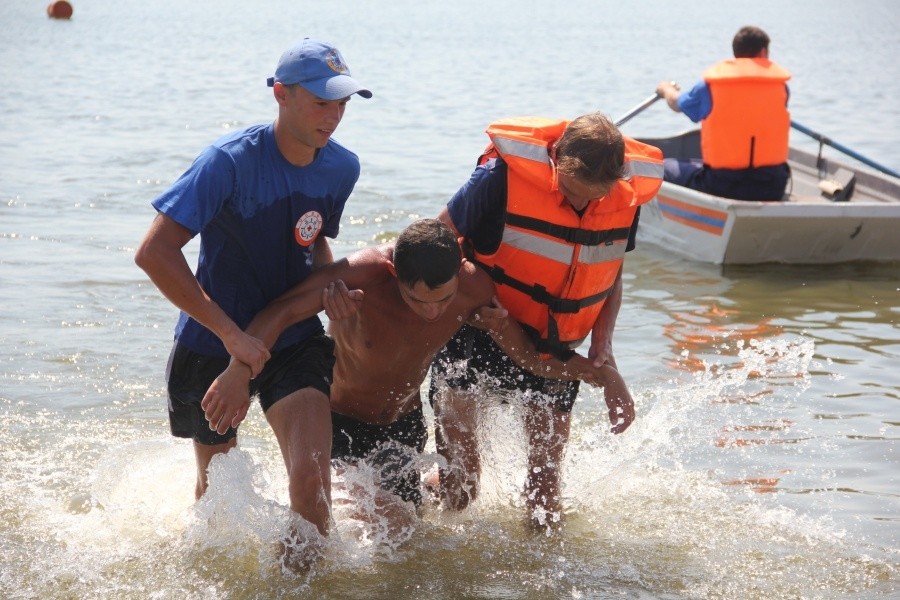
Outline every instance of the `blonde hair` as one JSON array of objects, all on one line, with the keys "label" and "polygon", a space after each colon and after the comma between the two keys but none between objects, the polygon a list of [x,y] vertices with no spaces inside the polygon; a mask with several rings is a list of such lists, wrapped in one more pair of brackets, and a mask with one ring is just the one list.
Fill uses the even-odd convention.
[{"label": "blonde hair", "polygon": [[623,176],[624,166],[625,143],[622,134],[615,125],[607,116],[598,112],[587,114],[577,118],[570,123],[556,144],[556,159],[558,172],[575,178],[589,185],[611,185]]}]

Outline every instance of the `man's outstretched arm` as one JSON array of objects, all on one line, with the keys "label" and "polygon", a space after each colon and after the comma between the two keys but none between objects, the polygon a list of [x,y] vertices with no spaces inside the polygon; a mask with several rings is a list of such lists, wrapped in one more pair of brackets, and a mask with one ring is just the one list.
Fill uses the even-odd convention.
[{"label": "man's outstretched arm", "polygon": [[250,365],[255,375],[262,369],[269,356],[268,350],[262,342],[246,334],[205,292],[190,269],[182,249],[193,238],[190,231],[167,216],[158,213],[135,254],[135,263],[144,270],[163,295],[179,308],[211,331],[221,340],[229,354]]},{"label": "man's outstretched arm", "polygon": [[564,362],[554,357],[544,359],[536,349],[533,342],[513,319],[509,319],[509,323],[504,326],[502,333],[491,331],[491,335],[498,345],[517,365],[542,377],[570,381],[581,380],[593,386],[603,386],[603,379],[601,368],[594,365],[593,361],[576,353],[568,360]]},{"label": "man's outstretched arm", "polygon": [[593,386],[604,388],[604,396],[608,409],[613,434],[624,432],[635,419],[634,403],[626,384],[617,370],[610,354],[609,359],[598,365],[596,361],[576,354],[566,362],[553,358],[543,360],[535,348],[533,343],[518,323],[508,317],[500,331],[488,330],[496,342],[512,360],[521,367],[543,377],[565,380],[581,380]]},{"label": "man's outstretched arm", "polygon": [[[359,289],[350,290],[344,282],[345,277],[353,285],[362,283],[371,271],[353,264],[346,258],[316,270],[305,280],[272,302],[253,319],[246,332],[271,347],[286,328],[295,323],[312,316],[327,308],[330,319],[343,318],[355,313],[365,294]],[[245,418],[250,405],[249,386],[251,375],[249,369],[239,361],[232,360],[227,368],[210,386],[201,403],[211,428],[222,434],[231,427],[235,427]]]}]

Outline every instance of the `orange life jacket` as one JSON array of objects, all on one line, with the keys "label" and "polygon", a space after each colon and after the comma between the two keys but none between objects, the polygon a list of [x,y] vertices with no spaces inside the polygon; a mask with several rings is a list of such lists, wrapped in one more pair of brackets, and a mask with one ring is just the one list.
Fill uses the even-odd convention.
[{"label": "orange life jacket", "polygon": [[785,83],[790,77],[790,73],[775,63],[763,58],[738,58],[724,61],[708,69],[703,76],[709,87],[712,99],[712,111],[701,123],[701,144],[704,163],[714,168],[741,169],[782,164],[787,161],[790,114],[787,109],[787,89]]},{"label": "orange life jacket", "polygon": [[562,134],[568,122],[535,117],[526,117],[495,122],[486,129],[491,141],[480,161],[500,155],[508,166],[507,205],[502,240],[497,250],[489,255],[474,253],[473,259],[490,273],[496,284],[499,300],[535,340],[539,351],[566,360],[590,332],[614,283],[623,260],[630,229],[638,206],[652,199],[663,181],[662,153],[656,148],[625,137],[625,174],[603,199],[591,201],[580,217],[557,189],[548,150]]}]

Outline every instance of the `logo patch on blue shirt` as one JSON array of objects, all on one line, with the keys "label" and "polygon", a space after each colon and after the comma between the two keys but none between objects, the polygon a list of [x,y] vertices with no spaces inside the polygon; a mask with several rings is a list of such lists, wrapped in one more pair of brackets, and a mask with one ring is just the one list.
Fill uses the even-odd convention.
[{"label": "logo patch on blue shirt", "polygon": [[309,211],[300,217],[295,226],[295,238],[298,244],[306,248],[313,243],[323,226],[323,217],[318,211]]}]

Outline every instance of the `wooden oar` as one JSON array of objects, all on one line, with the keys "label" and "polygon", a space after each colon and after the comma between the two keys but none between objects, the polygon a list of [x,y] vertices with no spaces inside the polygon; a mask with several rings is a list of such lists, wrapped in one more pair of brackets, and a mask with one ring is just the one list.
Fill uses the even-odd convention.
[{"label": "wooden oar", "polygon": [[618,128],[661,98],[658,94],[654,93],[653,96],[649,97],[616,121],[615,124]]},{"label": "wooden oar", "polygon": [[799,131],[808,135],[822,144],[828,145],[869,166],[894,177],[900,178],[900,174],[889,168],[879,164],[832,140],[792,120],[791,127]]}]

